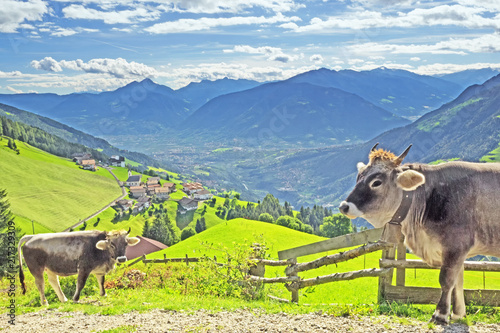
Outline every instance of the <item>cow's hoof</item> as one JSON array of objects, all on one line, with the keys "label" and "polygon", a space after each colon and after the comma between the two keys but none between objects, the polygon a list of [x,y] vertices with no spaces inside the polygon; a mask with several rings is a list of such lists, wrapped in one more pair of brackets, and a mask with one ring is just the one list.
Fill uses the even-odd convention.
[{"label": "cow's hoof", "polygon": [[41,305],[44,306],[48,306],[49,304],[47,300],[43,300],[45,301],[41,301]]},{"label": "cow's hoof", "polygon": [[437,315],[435,312],[430,320],[431,323],[434,323],[440,325],[448,325],[449,323],[449,321],[448,316],[443,315],[438,313]]},{"label": "cow's hoof", "polygon": [[456,320],[464,318],[467,315],[465,314],[458,314],[452,313],[451,318],[452,320]]}]

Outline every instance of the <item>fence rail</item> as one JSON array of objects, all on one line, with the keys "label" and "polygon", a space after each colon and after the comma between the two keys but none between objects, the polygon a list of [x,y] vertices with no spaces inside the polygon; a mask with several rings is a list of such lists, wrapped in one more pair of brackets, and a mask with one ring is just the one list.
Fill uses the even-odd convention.
[{"label": "fence rail", "polygon": [[[260,267],[259,276],[249,276],[250,281],[265,283],[284,283],[286,288],[291,292],[291,302],[298,302],[299,289],[315,285],[364,277],[379,277],[379,301],[392,301],[409,302],[417,304],[436,304],[441,296],[441,288],[416,287],[406,286],[405,279],[406,269],[439,269],[439,267],[432,267],[420,260],[407,260],[404,239],[398,227],[388,225],[385,229],[373,229],[354,234],[346,235],[278,252],[279,261],[255,259],[255,264]],[[382,251],[379,268],[375,268],[349,272],[337,273],[306,279],[299,278],[298,273],[349,260],[374,251]],[[500,290],[466,290],[464,292],[466,303],[472,302],[477,305],[500,306]],[[479,262],[466,261],[463,269],[469,271],[500,272],[500,262]],[[355,246],[359,247],[347,251],[325,256],[309,262],[297,263],[297,257],[336,250]],[[264,278],[265,266],[285,266],[285,277]],[[393,285],[393,277],[396,273],[395,285]]]}]

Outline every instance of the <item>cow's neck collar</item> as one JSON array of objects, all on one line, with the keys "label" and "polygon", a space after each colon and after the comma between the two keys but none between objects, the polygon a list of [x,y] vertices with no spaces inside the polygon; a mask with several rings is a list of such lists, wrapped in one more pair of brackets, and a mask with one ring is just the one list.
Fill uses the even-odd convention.
[{"label": "cow's neck collar", "polygon": [[413,194],[414,191],[403,191],[403,196],[400,205],[395,213],[389,222],[388,221],[389,224],[401,226],[401,222],[405,219],[409,211],[411,204],[412,204]]}]

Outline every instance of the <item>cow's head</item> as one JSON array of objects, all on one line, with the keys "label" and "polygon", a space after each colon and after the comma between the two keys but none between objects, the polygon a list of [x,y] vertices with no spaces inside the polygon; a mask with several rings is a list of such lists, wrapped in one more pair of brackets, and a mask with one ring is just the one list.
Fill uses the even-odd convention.
[{"label": "cow's head", "polygon": [[377,144],[372,149],[369,155],[369,163],[366,165],[360,161],[357,166],[358,170],[357,181],[355,187],[346,200],[340,204],[339,209],[342,213],[351,219],[359,217],[363,217],[376,228],[384,226],[388,222],[389,222],[397,210],[402,200],[403,195],[403,191],[412,191],[416,189],[421,185],[425,183],[425,178],[423,174],[401,164],[411,147],[411,145],[398,157],[392,153],[381,149],[376,150]]},{"label": "cow's head", "polygon": [[125,256],[126,246],[133,246],[139,243],[140,239],[136,237],[127,237],[130,232],[130,227],[128,231],[120,230],[122,231],[112,231],[106,233],[106,239],[96,242],[96,248],[103,251],[109,251],[110,255],[112,259],[118,262],[123,262],[127,261],[127,257]]}]

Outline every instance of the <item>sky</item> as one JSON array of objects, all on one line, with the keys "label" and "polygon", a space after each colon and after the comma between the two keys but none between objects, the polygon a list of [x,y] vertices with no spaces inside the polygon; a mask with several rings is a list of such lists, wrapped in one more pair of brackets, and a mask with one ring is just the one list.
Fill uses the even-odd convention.
[{"label": "sky", "polygon": [[32,0],[0,0],[0,93],[51,93],[98,92],[112,90],[132,82],[148,78],[177,90],[192,82],[225,78],[255,80],[261,82],[286,79],[303,72],[323,67],[335,70],[350,69],[360,71],[382,67],[408,70],[419,74],[436,75],[488,67],[500,69],[500,0],[456,0],[452,1],[400,0],[137,0],[58,0],[54,1]]}]

